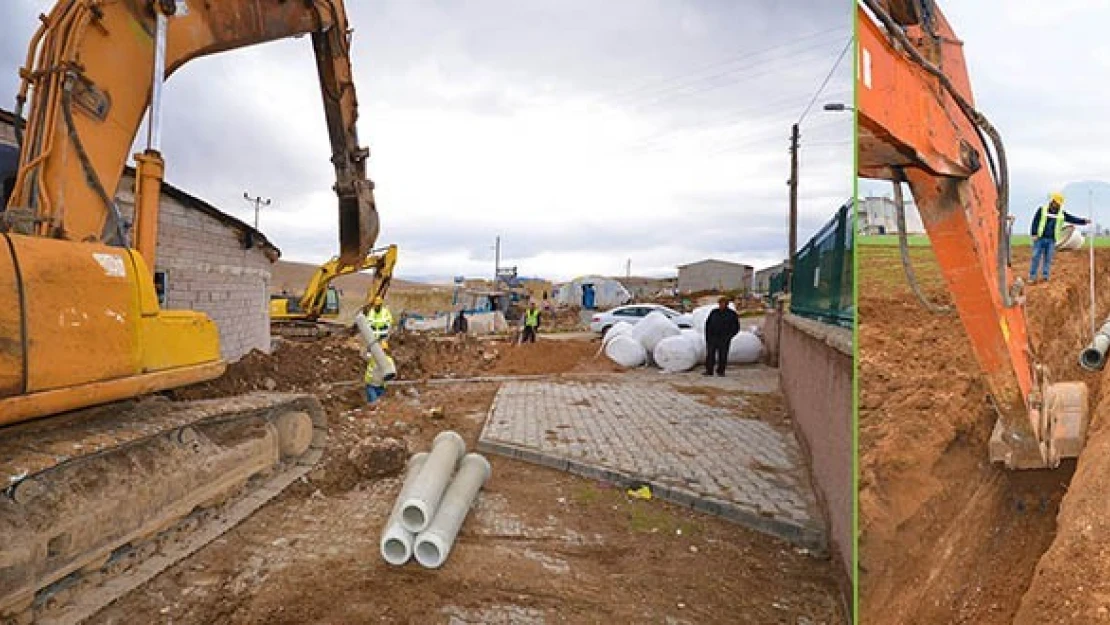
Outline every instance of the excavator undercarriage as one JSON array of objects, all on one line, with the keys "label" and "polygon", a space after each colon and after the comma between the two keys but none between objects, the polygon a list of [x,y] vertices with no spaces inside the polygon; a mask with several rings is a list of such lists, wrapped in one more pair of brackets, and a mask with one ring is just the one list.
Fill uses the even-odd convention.
[{"label": "excavator undercarriage", "polygon": [[[326,441],[326,414],[313,396],[271,393],[257,393],[228,399],[176,402],[160,397],[118,403],[6,428],[0,441],[0,483],[8,486],[0,501],[0,599],[0,618],[29,613],[43,619],[76,623],[223,533],[308,471],[322,455]],[[132,557],[173,528],[178,529],[171,542],[160,542],[153,557]],[[54,596],[64,589],[64,602]]]}]

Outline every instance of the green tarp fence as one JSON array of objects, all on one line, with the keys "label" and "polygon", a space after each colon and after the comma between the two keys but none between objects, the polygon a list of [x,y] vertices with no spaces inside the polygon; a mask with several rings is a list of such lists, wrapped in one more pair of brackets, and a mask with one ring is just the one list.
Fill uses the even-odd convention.
[{"label": "green tarp fence", "polygon": [[[797,253],[790,307],[793,314],[832,324],[851,326],[855,312],[853,294],[853,239],[852,206],[851,201],[840,208],[834,217],[821,228]],[[772,295],[785,290],[784,275],[780,273],[771,276],[769,290]]]}]

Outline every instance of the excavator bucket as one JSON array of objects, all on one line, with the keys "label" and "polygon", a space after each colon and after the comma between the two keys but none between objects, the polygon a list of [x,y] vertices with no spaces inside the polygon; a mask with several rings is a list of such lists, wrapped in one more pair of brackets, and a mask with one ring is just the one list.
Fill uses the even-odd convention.
[{"label": "excavator bucket", "polygon": [[1050,439],[1059,459],[1078,457],[1085,443],[1089,419],[1089,411],[1088,390],[1086,384],[1081,382],[1063,382],[1050,385],[1046,402],[1050,427]]},{"label": "excavator bucket", "polygon": [[1036,439],[1043,442],[1038,443],[1016,432],[1007,433],[1000,419],[996,424],[989,444],[990,462],[1002,463],[1009,469],[1055,469],[1063,458],[1077,458],[1084,447],[1089,419],[1088,388],[1083,382],[1062,382],[1049,385],[1045,394],[1045,400],[1041,416],[1035,420],[1039,423]]}]

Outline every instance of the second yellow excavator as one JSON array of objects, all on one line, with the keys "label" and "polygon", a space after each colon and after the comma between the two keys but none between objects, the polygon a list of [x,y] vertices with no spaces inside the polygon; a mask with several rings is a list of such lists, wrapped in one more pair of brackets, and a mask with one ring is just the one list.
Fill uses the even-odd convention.
[{"label": "second yellow excavator", "polygon": [[[351,33],[342,0],[61,0],[44,17],[29,46],[16,105],[17,169],[9,200],[0,215],[0,347],[0,620],[40,618],[77,623],[237,523],[303,474],[321,457],[326,439],[325,413],[315,396],[261,392],[227,399],[181,402],[149,397],[153,393],[215,378],[224,371],[215,324],[202,313],[160,309],[152,277],[163,169],[161,107],[164,79],[191,59],[276,39],[309,34],[315,55],[336,178],[341,264],[355,266],[365,259],[378,235],[378,218],[366,165],[369,151],[359,145],[356,129],[357,106],[350,62]],[[129,230],[112,199],[143,116],[148,115],[146,149],[136,155],[135,224]],[[93,593],[81,593],[90,572],[103,583]],[[169,540],[163,530],[193,527]],[[53,594],[64,586],[70,599]]]},{"label": "second yellow excavator", "polygon": [[361,308],[365,309],[376,298],[384,298],[389,287],[396,262],[398,253],[396,245],[373,250],[357,264],[344,264],[337,255],[317,268],[303,293],[299,296],[271,295],[270,306],[271,333],[288,337],[315,337],[338,333],[348,329],[349,325],[336,322],[340,313],[340,294],[332,284],[336,278],[372,269],[374,277]]}]

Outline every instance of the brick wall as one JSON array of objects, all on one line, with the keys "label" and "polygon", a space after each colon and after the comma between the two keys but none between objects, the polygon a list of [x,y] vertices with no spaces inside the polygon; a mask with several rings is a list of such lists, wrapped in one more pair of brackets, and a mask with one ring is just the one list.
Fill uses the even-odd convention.
[{"label": "brick wall", "polygon": [[[268,290],[272,265],[260,247],[243,249],[241,231],[163,194],[160,210],[155,270],[166,272],[167,298],[164,308],[197,310],[207,313],[219,327],[222,358],[234,362],[254,349],[269,352],[270,340]],[[133,220],[134,204],[131,175],[125,173],[116,196],[126,220]]]}]

